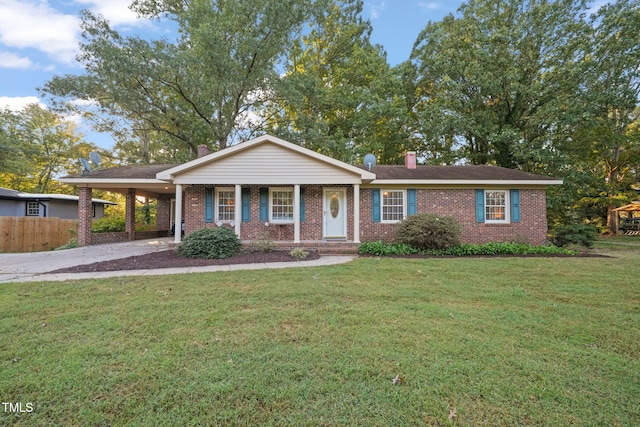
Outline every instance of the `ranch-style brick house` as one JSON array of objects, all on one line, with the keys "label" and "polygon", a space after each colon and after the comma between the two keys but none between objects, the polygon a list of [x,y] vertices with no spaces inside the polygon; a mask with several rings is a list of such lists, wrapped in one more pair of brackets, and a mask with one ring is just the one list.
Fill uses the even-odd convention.
[{"label": "ranch-style brick house", "polygon": [[[77,186],[80,191],[78,241],[80,246],[106,242],[105,238],[91,232],[91,197],[93,188],[124,193],[126,197],[125,232],[109,239],[135,240],[134,209],[136,195],[156,198],[158,205],[156,222],[158,231],[167,235],[175,224],[183,224],[184,235],[205,227],[230,226],[243,241],[251,241],[267,233],[282,246],[307,246],[312,247],[353,246],[365,241],[391,241],[394,236],[394,224],[414,213],[430,213],[454,217],[462,226],[462,239],[467,243],[522,240],[541,245],[546,241],[546,188],[563,182],[550,177],[488,165],[462,166],[417,166],[415,153],[407,152],[404,165],[354,166],[269,135],[265,135],[213,153],[201,146],[198,158],[183,164],[134,165],[94,171],[87,175],[65,177],[59,181]],[[181,242],[182,233],[175,232],[175,243]]]}]

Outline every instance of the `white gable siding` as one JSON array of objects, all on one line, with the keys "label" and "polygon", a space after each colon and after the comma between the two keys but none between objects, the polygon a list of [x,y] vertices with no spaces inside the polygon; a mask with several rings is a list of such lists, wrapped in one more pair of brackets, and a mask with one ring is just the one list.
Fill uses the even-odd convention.
[{"label": "white gable siding", "polygon": [[351,184],[361,183],[361,177],[353,173],[271,143],[265,143],[237,153],[232,156],[221,158],[193,169],[176,174],[173,184],[239,184],[243,185],[256,184]]}]

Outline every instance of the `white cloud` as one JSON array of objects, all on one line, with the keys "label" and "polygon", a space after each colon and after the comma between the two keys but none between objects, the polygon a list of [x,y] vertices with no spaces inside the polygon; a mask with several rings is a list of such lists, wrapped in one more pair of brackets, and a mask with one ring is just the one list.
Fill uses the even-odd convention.
[{"label": "white cloud", "polygon": [[441,4],[440,4],[436,2],[420,2],[419,1],[418,6],[424,9],[431,10],[437,10],[442,8]]},{"label": "white cloud", "polygon": [[385,1],[383,1],[375,6],[374,4],[370,5],[370,18],[373,20],[378,19],[385,9]]},{"label": "white cloud", "polygon": [[33,65],[31,60],[27,57],[21,57],[13,53],[0,51],[0,68],[6,68],[27,69],[31,68]]},{"label": "white cloud", "polygon": [[0,42],[7,46],[18,48],[33,48],[44,52],[51,58],[61,62],[73,63],[78,47],[78,41],[76,35],[79,30],[79,18],[65,14],[51,7],[46,1],[30,0],[26,1],[12,0],[0,0]]},{"label": "white cloud", "polygon": [[78,5],[79,3],[83,8],[90,9],[93,13],[101,15],[108,20],[111,26],[128,25],[135,25],[148,22],[148,21],[138,19],[136,13],[130,10],[129,7],[133,0],[77,0]]},{"label": "white cloud", "polygon": [[47,108],[45,104],[41,102],[39,98],[34,96],[20,97],[12,97],[0,96],[0,108],[8,108],[14,111],[20,111],[25,107],[30,104],[37,104],[46,109]]}]

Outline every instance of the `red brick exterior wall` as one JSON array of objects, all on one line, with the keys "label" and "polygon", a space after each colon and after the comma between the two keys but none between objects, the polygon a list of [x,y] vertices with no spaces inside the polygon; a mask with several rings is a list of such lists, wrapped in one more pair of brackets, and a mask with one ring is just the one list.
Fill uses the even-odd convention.
[{"label": "red brick exterior wall", "polygon": [[135,240],[135,203],[136,189],[130,188],[125,196],[125,232],[127,233],[129,240]]},{"label": "red brick exterior wall", "polygon": [[156,228],[158,230],[170,230],[171,226],[170,219],[171,199],[176,196],[169,194],[160,194],[157,199]]},{"label": "red brick exterior wall", "polygon": [[[417,189],[417,213],[432,213],[444,216],[453,216],[462,226],[462,238],[465,243],[485,243],[493,241],[525,241],[534,244],[543,244],[546,240],[547,225],[546,218],[546,193],[544,189],[520,189],[521,218],[520,222],[507,224],[493,224],[477,223],[475,219],[475,189]],[[268,232],[274,241],[293,241],[294,224],[279,225],[269,224],[259,220],[259,190],[261,186],[250,186],[251,221],[241,223],[241,240],[253,240],[263,232]],[[305,198],[305,221],[300,223],[301,240],[322,240],[323,226],[323,186],[304,186]],[[360,189],[360,238],[361,242],[382,240],[393,241],[395,234],[395,224],[379,223],[372,222],[371,189]],[[216,223],[205,223],[204,212],[205,189],[209,185],[196,185],[185,188],[184,202],[185,234],[206,227],[216,227]],[[330,186],[330,188],[343,187],[347,189],[347,239],[353,241],[353,186]]]},{"label": "red brick exterior wall", "polygon": [[[241,240],[253,240],[262,233],[266,232],[270,234],[272,239],[277,240],[293,241],[294,235],[294,224],[277,225],[273,224],[265,225],[265,221],[260,221],[259,201],[261,186],[242,186],[250,189],[250,222],[241,222]],[[324,186],[312,186],[304,186],[305,214],[305,220],[301,222],[300,227],[301,240],[322,240],[323,228],[323,204],[322,199]],[[215,223],[205,223],[204,212],[205,188],[212,188],[207,185],[196,185],[185,188],[185,234],[207,227],[217,227]],[[347,227],[348,239],[352,241],[353,231],[353,186],[332,186],[329,188],[347,188]]]},{"label": "red brick exterior wall", "polygon": [[[454,217],[462,226],[462,239],[464,243],[480,244],[489,242],[522,241],[537,245],[544,244],[546,240],[547,225],[546,216],[546,191],[542,189],[520,189],[521,222],[506,224],[488,224],[476,222],[475,211],[475,189],[417,189],[417,213],[432,213],[437,215]],[[394,224],[372,222],[371,189],[362,189],[361,194],[361,241],[374,241],[381,240],[389,242],[394,239]]]}]

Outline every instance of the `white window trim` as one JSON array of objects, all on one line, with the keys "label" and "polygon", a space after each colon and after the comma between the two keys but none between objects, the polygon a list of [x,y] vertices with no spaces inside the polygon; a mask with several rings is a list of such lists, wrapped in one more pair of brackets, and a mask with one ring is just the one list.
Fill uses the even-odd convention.
[{"label": "white window trim", "polygon": [[[490,224],[506,224],[510,223],[510,213],[511,209],[510,204],[510,191],[501,189],[485,189],[484,198],[484,205],[485,213],[484,211],[485,219],[485,223]],[[505,194],[505,220],[491,220],[487,219],[487,192],[501,192]]]},{"label": "white window trim", "polygon": [[[26,216],[40,216],[41,210],[40,202],[28,201],[26,205]],[[37,207],[37,213],[30,213],[30,205],[34,205],[34,203]]]},{"label": "white window trim", "polygon": [[290,220],[283,220],[279,219],[275,220],[273,218],[273,192],[278,191],[282,191],[291,192],[292,194],[293,209],[295,209],[295,200],[293,200],[295,197],[294,187],[269,187],[269,222],[275,224],[293,224],[295,215],[294,214]]},{"label": "white window trim", "polygon": [[236,203],[235,196],[235,187],[215,187],[214,202],[214,210],[215,208],[214,217],[216,222],[230,223],[235,221],[235,207],[233,213],[233,218],[229,220],[221,220],[219,217],[219,209],[220,205],[219,200],[219,192],[224,191],[233,193],[234,204]]},{"label": "white window trim", "polygon": [[407,189],[389,188],[380,188],[380,222],[385,223],[392,224],[400,222],[401,220],[384,220],[384,209],[385,205],[384,202],[384,193],[393,191],[394,192],[403,192],[403,210],[402,219],[407,219]]}]

